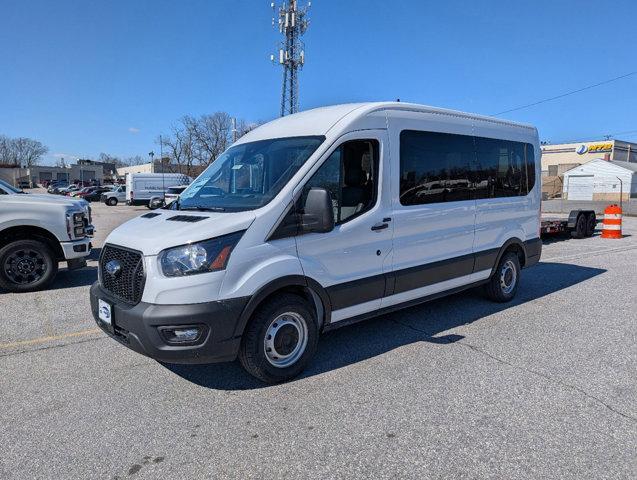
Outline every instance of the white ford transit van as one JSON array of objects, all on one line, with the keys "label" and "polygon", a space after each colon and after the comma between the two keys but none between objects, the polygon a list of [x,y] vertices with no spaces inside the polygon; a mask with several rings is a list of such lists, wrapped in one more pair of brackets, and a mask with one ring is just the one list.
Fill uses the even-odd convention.
[{"label": "white ford transit van", "polygon": [[280,118],[249,132],[210,165],[168,208],[147,213],[120,226],[109,235],[100,255],[99,279],[90,289],[92,311],[98,325],[117,341],[140,353],[166,363],[209,363],[239,359],[247,371],[266,382],[281,382],[299,374],[315,352],[320,332],[478,285],[496,302],[511,301],[519,285],[521,268],[534,265],[540,259],[540,148],[536,128],[488,117],[405,103],[368,103],[326,107]]}]

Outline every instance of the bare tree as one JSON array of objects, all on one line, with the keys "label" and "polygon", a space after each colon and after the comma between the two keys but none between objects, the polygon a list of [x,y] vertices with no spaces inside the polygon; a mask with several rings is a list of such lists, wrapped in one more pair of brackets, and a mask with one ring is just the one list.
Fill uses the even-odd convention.
[{"label": "bare tree", "polygon": [[37,165],[43,156],[48,152],[48,148],[40,142],[36,140],[24,137],[15,138],[11,138],[4,136],[0,136],[0,162],[8,164],[13,164],[25,167],[31,167]]},{"label": "bare tree", "polygon": [[194,146],[193,153],[195,158],[200,165],[206,166],[213,162],[224,151],[230,143],[230,138],[232,126],[231,118],[229,114],[225,112],[217,112],[211,115],[204,115],[198,118],[187,116],[182,118],[182,124],[192,137]]},{"label": "bare tree", "polygon": [[118,157],[107,153],[101,152],[98,157],[98,161],[104,163],[111,163],[115,164],[116,167],[120,167],[125,166],[125,165],[122,160]]},{"label": "bare tree", "polygon": [[244,119],[240,119],[236,121],[237,139],[241,138],[243,136],[256,128],[264,123],[263,121],[252,122],[248,122]]},{"label": "bare tree", "polygon": [[176,172],[185,174],[189,176],[195,176],[194,161],[195,163],[194,148],[194,141],[192,131],[182,126],[172,126],[170,135],[163,135],[157,140],[164,152],[164,156],[168,158],[170,166],[175,166]]},{"label": "bare tree", "polygon": [[11,139],[3,135],[0,135],[0,164],[5,165],[15,165],[15,160],[12,155],[11,144]]},{"label": "bare tree", "polygon": [[[232,118],[227,112],[217,112],[213,114],[203,115],[199,117],[187,116],[182,117],[176,125],[172,126],[169,134],[164,134],[156,141],[161,147],[175,169],[190,176],[195,176],[197,172],[206,167],[222,154],[232,143]],[[243,120],[237,120],[237,139],[259,125],[263,122],[250,123]]]},{"label": "bare tree", "polygon": [[140,165],[146,163],[147,163],[147,161],[143,156],[139,155],[134,155],[136,156],[125,157],[127,158],[122,159],[122,163],[126,166],[131,166]]},{"label": "bare tree", "polygon": [[22,166],[31,167],[37,165],[42,157],[48,152],[48,148],[39,141],[24,137],[20,137],[13,140],[13,141],[17,163]]}]

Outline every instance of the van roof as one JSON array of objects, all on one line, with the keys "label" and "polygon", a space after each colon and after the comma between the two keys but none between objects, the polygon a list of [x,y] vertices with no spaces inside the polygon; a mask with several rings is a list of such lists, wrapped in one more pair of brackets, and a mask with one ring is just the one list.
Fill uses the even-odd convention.
[{"label": "van roof", "polygon": [[528,129],[535,131],[535,127],[529,125],[482,115],[423,105],[399,102],[369,102],[344,104],[322,107],[309,110],[279,118],[258,127],[242,137],[237,143],[243,143],[272,138],[319,135],[326,135],[333,128],[342,121],[344,126],[352,123],[359,119],[374,113],[389,110],[393,111],[418,112],[445,115],[483,121],[500,125]]}]

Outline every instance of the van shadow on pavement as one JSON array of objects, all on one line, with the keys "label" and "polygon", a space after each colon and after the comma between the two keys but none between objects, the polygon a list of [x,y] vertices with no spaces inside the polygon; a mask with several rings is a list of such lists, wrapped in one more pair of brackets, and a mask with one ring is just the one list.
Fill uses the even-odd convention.
[{"label": "van shadow on pavement", "polygon": [[[380,355],[402,346],[417,342],[426,342],[438,344],[450,344],[462,339],[463,335],[442,333],[462,325],[469,324],[482,318],[534,300],[585,281],[607,271],[606,270],[561,263],[541,263],[527,270],[523,270],[520,286],[516,298],[511,303],[499,304],[486,300],[477,288],[382,316],[326,333],[320,339],[317,353],[306,370],[297,380],[334,370]],[[226,390],[238,390],[260,388],[267,386],[246,373],[238,362],[221,364],[203,365],[164,365],[167,369],[189,381],[208,388]]]}]

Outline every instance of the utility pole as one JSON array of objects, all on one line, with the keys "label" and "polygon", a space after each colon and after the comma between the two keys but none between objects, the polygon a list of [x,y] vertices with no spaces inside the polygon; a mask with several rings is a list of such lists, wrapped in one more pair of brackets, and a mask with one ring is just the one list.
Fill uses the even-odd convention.
[{"label": "utility pole", "polygon": [[275,55],[271,55],[272,62],[282,65],[283,69],[283,75],[280,116],[296,113],[299,107],[298,96],[298,75],[305,62],[304,45],[300,37],[305,33],[309,25],[308,12],[311,5],[310,1],[305,7],[299,8],[297,0],[284,1],[277,9],[275,2],[270,3],[274,14],[272,21],[273,27],[277,25],[280,33],[284,35],[285,39],[280,45],[277,59]]},{"label": "utility pole", "polygon": [[232,120],[232,141],[234,144],[237,140],[238,139],[237,122],[235,117],[233,117]]}]

